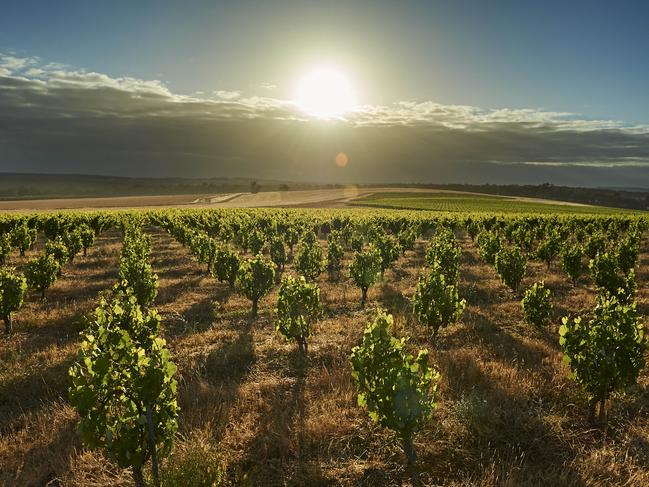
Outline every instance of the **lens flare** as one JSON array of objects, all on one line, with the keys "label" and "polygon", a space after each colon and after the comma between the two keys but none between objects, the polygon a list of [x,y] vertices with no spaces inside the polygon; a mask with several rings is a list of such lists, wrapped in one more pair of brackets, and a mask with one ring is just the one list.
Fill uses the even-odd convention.
[{"label": "lens flare", "polygon": [[337,166],[342,168],[346,167],[349,161],[348,155],[343,152],[341,152],[337,154],[335,158],[335,162]]}]

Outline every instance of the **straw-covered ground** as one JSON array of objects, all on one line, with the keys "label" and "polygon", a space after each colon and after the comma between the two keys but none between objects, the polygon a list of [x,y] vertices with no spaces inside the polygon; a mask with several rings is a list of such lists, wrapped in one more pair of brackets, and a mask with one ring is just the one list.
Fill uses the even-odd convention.
[{"label": "straw-covered ground", "polygon": [[[554,325],[540,331],[524,323],[518,298],[500,282],[493,268],[479,261],[475,247],[465,235],[459,236],[463,249],[460,290],[469,303],[460,323],[443,330],[434,344],[428,330],[413,322],[410,300],[423,264],[424,240],[402,258],[369,293],[370,303],[364,311],[359,306],[360,291],[345,277],[332,283],[325,274],[319,279],[325,309],[311,340],[306,360],[274,330],[273,313],[277,288],[261,302],[258,320],[249,321],[250,303],[207,275],[183,247],[160,229],[149,227],[153,237],[152,264],[160,279],[156,307],[163,317],[162,331],[178,365],[180,415],[178,436],[173,455],[162,464],[165,485],[257,485],[445,485],[452,486],[539,485],[649,485],[649,373],[643,372],[637,392],[613,400],[608,429],[595,429],[587,421],[587,398],[571,379],[560,353],[557,331],[561,315],[591,310],[596,294],[586,278],[574,287],[556,265],[547,271],[545,264],[530,263],[524,285],[543,279],[555,294]],[[131,486],[131,473],[115,467],[98,452],[85,450],[74,430],[79,417],[67,401],[68,369],[74,358],[85,318],[97,304],[98,294],[110,288],[117,278],[121,233],[113,229],[102,236],[84,257],[67,266],[43,303],[33,294],[16,317],[14,335],[0,337],[0,484],[7,486]],[[406,471],[399,439],[391,432],[375,426],[357,402],[348,356],[379,305],[395,315],[395,334],[411,336],[412,350],[427,347],[442,376],[439,406],[429,424],[414,437],[419,459],[416,473]],[[645,238],[638,273],[640,310],[645,314],[649,306],[649,254]],[[19,267],[43,248],[38,246],[24,258],[13,256],[10,263]]]}]

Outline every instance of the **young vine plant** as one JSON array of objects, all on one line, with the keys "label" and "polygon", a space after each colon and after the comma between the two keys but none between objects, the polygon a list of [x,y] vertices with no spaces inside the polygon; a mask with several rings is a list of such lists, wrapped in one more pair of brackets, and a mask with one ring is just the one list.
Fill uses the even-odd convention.
[{"label": "young vine plant", "polygon": [[320,297],[320,290],[316,283],[308,283],[304,277],[283,276],[279,290],[277,307],[275,311],[277,316],[276,329],[289,340],[295,340],[299,351],[305,354],[309,351],[307,340],[311,334],[311,326],[314,320],[320,315],[322,307]]},{"label": "young vine plant", "polygon": [[380,310],[375,319],[365,328],[361,344],[353,348],[350,359],[353,377],[358,391],[358,404],[367,408],[371,419],[384,427],[392,429],[400,436],[408,464],[412,465],[416,460],[416,453],[413,442],[413,434],[429,420],[437,403],[437,392],[440,380],[440,372],[428,364],[428,350],[421,350],[414,358],[407,350],[408,338],[398,339],[392,336],[393,317]]}]

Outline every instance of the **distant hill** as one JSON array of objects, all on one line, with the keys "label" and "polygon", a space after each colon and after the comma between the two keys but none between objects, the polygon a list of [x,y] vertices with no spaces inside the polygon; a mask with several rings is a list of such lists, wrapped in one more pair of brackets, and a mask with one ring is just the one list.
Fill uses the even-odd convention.
[{"label": "distant hill", "polygon": [[123,196],[178,195],[187,194],[214,194],[247,191],[266,191],[308,189],[327,186],[299,183],[239,178],[213,178],[203,179],[181,178],[138,178],[84,175],[66,175],[15,173],[0,173],[0,200],[10,200]]},{"label": "distant hill", "polygon": [[[0,173],[0,200],[11,200],[127,196],[184,195],[210,195],[243,192],[305,190],[339,188],[345,185],[307,183],[271,180],[257,180],[250,178],[139,178],[70,174]],[[441,189],[499,195],[538,198],[602,206],[641,210],[649,210],[649,190],[641,188],[585,188],[549,185],[511,185],[425,184],[409,184],[397,183],[377,185],[359,185],[366,187],[401,187]]]}]

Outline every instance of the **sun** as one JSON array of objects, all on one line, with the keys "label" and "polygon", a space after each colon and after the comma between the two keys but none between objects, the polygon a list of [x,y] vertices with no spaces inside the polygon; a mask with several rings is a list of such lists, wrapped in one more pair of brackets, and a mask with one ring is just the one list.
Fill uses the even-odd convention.
[{"label": "sun", "polygon": [[356,99],[353,87],[348,78],[340,71],[335,68],[327,66],[322,66],[311,70],[301,77],[297,84],[294,101],[303,111],[312,116],[319,118],[337,118],[353,110],[356,106]]}]

